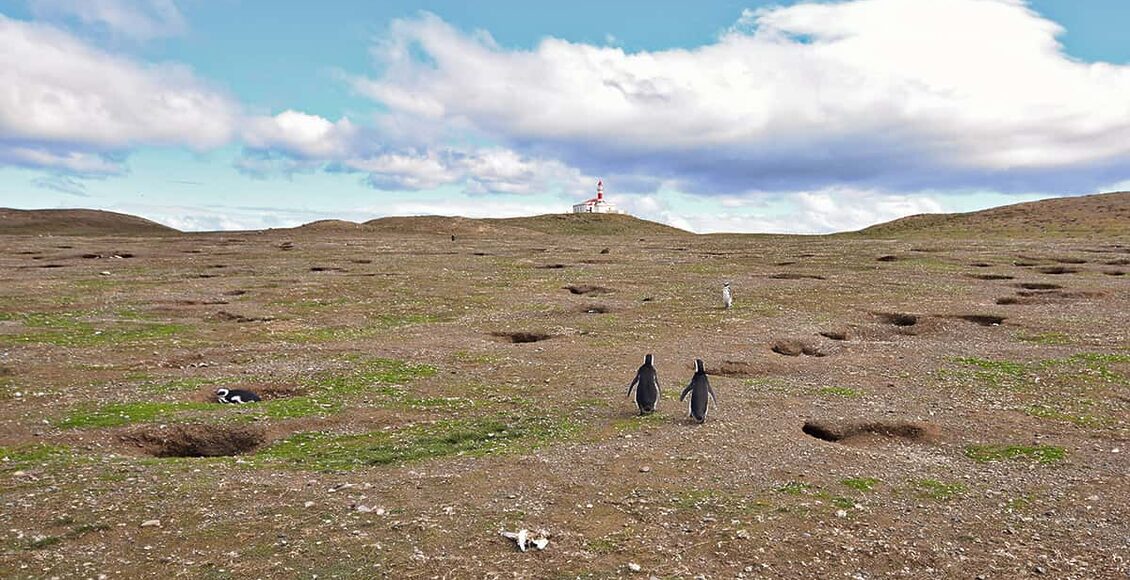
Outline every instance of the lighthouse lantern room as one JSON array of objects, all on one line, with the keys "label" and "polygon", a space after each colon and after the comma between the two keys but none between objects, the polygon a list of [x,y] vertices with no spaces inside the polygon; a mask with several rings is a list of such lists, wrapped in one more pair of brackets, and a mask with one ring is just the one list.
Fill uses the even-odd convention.
[{"label": "lighthouse lantern room", "polygon": [[583,202],[573,205],[573,213],[620,213],[615,207],[604,199],[603,183],[602,180],[598,180],[596,196]]}]

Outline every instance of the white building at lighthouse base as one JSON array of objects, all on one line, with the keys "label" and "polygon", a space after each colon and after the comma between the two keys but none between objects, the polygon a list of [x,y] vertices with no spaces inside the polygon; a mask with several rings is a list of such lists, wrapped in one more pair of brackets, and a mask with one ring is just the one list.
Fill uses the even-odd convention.
[{"label": "white building at lighthouse base", "polygon": [[581,202],[572,206],[573,213],[605,213],[616,214],[623,213],[605,199],[603,193],[603,185],[602,181],[598,181],[596,197]]}]

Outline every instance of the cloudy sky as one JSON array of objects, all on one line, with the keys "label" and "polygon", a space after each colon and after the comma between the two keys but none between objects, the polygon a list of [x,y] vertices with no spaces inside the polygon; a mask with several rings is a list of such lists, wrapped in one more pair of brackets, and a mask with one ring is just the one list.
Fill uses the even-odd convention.
[{"label": "cloudy sky", "polygon": [[970,210],[1034,199],[1130,188],[1130,1],[1121,0],[854,0],[813,2],[577,0],[551,3],[505,0],[476,2],[213,0],[0,0],[0,207],[91,207],[137,214],[186,230],[282,227],[330,217],[360,221],[386,215],[434,214],[502,217],[566,211],[570,204],[590,196],[599,176],[611,201],[637,215],[699,232],[826,232],[852,229],[914,213]]}]

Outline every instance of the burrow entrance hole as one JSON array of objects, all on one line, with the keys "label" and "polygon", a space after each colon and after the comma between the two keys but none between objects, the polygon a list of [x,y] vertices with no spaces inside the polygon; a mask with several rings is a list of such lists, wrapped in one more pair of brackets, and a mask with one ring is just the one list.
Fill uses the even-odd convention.
[{"label": "burrow entrance hole", "polygon": [[916,325],[919,321],[919,317],[913,314],[897,313],[878,313],[877,315],[880,319],[889,324],[900,327],[908,327]]},{"label": "burrow entrance hole", "polygon": [[538,342],[552,338],[552,335],[538,332],[515,331],[517,332],[493,332],[492,336],[514,344]]},{"label": "burrow entrance hole", "polygon": [[1017,283],[1016,287],[1028,290],[1049,290],[1062,289],[1061,285],[1050,283]]},{"label": "burrow entrance hole", "polygon": [[969,315],[956,315],[953,317],[984,326],[1000,326],[1006,319],[1006,317],[991,315],[967,314]]},{"label": "burrow entrance hole", "polygon": [[931,424],[919,422],[889,421],[861,421],[809,420],[804,423],[802,430],[805,434],[825,441],[848,444],[876,438],[897,439],[913,442],[924,442],[937,438],[938,428]]},{"label": "burrow entrance hole", "polygon": [[571,285],[563,287],[568,290],[573,294],[578,295],[601,294],[611,293],[613,290],[609,288],[595,285]]},{"label": "burrow entrance hole", "polygon": [[264,443],[266,438],[264,429],[253,426],[243,425],[236,426],[192,424],[187,425],[147,426],[130,432],[122,436],[123,441],[136,447],[146,454],[158,457],[209,457],[238,455],[252,451]]}]

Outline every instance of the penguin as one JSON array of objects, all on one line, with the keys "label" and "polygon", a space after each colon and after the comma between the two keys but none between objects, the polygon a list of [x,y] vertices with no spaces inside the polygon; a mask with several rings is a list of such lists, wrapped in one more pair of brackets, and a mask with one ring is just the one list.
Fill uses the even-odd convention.
[{"label": "penguin", "polygon": [[647,354],[643,365],[639,367],[635,376],[628,388],[627,396],[631,396],[632,388],[636,388],[636,402],[641,416],[653,413],[660,396],[660,385],[656,368],[653,364],[653,354]]},{"label": "penguin", "polygon": [[717,400],[711,387],[705,370],[704,363],[701,359],[695,359],[696,371],[687,387],[681,392],[680,401],[684,400],[687,394],[692,394],[688,407],[689,415],[699,423],[704,423],[708,412],[708,397],[717,404]]},{"label": "penguin", "polygon": [[723,303],[725,309],[730,309],[732,306],[732,297],[730,289],[730,282],[725,282],[723,286],[722,295]]},{"label": "penguin", "polygon": [[260,397],[255,393],[247,390],[239,389],[234,389],[230,390],[225,388],[218,388],[215,393],[219,403],[228,404],[237,404],[255,402],[261,401]]}]

